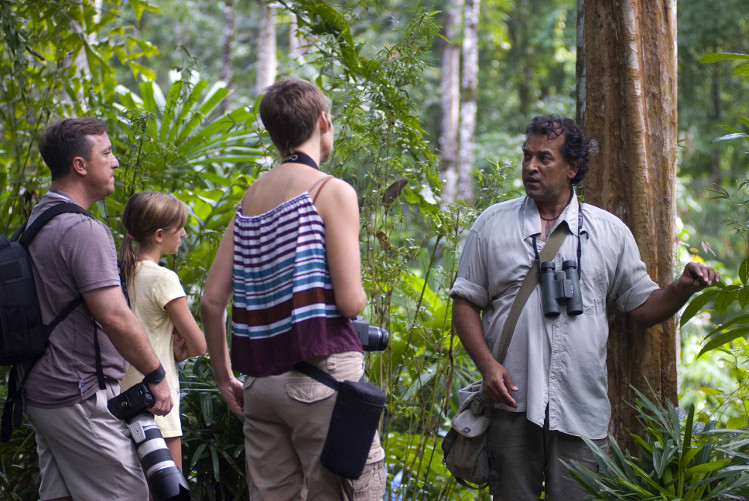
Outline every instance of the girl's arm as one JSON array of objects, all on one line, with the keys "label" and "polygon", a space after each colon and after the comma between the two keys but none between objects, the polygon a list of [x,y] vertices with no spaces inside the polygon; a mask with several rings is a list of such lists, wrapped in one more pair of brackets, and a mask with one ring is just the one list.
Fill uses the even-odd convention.
[{"label": "girl's arm", "polygon": [[242,383],[233,374],[228,350],[226,334],[225,313],[232,294],[233,246],[234,221],[232,220],[227,229],[212,263],[201,302],[201,314],[207,342],[217,384],[231,411],[242,418],[244,398]]},{"label": "girl's arm", "polygon": [[179,297],[166,304],[165,308],[180,337],[184,340],[186,347],[186,356],[187,358],[199,355],[204,355],[206,351],[206,341],[199,327],[192,314],[187,302],[186,297]]}]

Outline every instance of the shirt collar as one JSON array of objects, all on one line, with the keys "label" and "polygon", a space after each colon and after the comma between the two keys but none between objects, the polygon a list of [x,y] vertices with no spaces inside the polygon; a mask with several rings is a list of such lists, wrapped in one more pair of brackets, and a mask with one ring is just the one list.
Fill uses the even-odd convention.
[{"label": "shirt collar", "polygon": [[[523,233],[523,238],[526,239],[533,235],[537,235],[542,232],[541,223],[538,209],[534,200],[526,196],[522,205],[520,213],[522,219]],[[564,221],[567,225],[571,233],[576,235],[578,231],[578,214],[580,207],[574,187],[572,187],[572,195],[568,204],[562,212],[555,224],[555,228]]]}]

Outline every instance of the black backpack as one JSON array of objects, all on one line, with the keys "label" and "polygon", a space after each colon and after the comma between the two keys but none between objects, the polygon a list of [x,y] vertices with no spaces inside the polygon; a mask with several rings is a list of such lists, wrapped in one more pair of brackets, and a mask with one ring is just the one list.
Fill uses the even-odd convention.
[{"label": "black backpack", "polygon": [[[41,228],[54,217],[63,213],[78,213],[93,217],[81,207],[72,203],[60,203],[43,212],[27,227],[28,220],[19,228],[9,241],[4,235],[0,235],[0,365],[13,366],[9,377],[7,398],[2,416],[2,428],[0,432],[0,441],[5,442],[9,440],[12,429],[20,425],[22,406],[16,404],[20,403],[24,383],[33,365],[45,352],[50,334],[58,324],[66,318],[83,300],[82,296],[78,296],[63,308],[53,321],[48,324],[43,322],[32,270],[32,261],[28,250],[28,246]],[[24,376],[20,378],[19,365],[24,365]]]}]

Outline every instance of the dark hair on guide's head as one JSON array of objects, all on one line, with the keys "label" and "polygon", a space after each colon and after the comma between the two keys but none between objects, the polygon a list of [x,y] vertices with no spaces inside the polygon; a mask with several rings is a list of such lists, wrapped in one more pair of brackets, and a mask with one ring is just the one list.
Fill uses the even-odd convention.
[{"label": "dark hair on guide's head", "polygon": [[597,144],[586,137],[581,128],[572,119],[555,115],[535,116],[526,127],[526,136],[533,134],[544,135],[549,139],[554,139],[564,134],[565,140],[560,150],[563,158],[566,162],[578,167],[575,177],[570,181],[571,185],[576,185],[583,181],[589,169],[589,155],[595,152]]},{"label": "dark hair on guide's head", "polygon": [[301,144],[311,136],[321,112],[328,112],[330,108],[330,101],[317,86],[308,81],[297,78],[287,77],[269,86],[259,106],[261,119],[272,140],[282,157],[286,156],[297,146]]},{"label": "dark hair on guide's head", "polygon": [[96,119],[89,117],[63,119],[48,127],[38,143],[39,150],[44,161],[50,169],[52,181],[65,176],[69,173],[74,157],[81,157],[88,160],[91,152],[92,144],[87,136],[98,136],[107,133],[107,125]]},{"label": "dark hair on guide's head", "polygon": [[122,243],[120,250],[120,267],[123,282],[127,285],[133,274],[137,259],[133,245],[133,241],[142,246],[148,243],[150,238],[159,229],[166,230],[176,230],[183,227],[187,221],[188,213],[187,206],[173,195],[165,193],[143,191],[135,194],[129,198],[120,217],[127,234]]}]

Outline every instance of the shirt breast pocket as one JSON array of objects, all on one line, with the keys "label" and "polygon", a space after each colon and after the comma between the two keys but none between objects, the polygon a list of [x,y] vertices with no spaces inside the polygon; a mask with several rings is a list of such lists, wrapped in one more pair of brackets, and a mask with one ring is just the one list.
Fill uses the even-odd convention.
[{"label": "shirt breast pocket", "polygon": [[591,269],[593,270],[583,270],[583,278],[581,288],[583,298],[583,314],[594,315],[605,314],[605,308],[608,285],[608,279],[605,270]]}]

